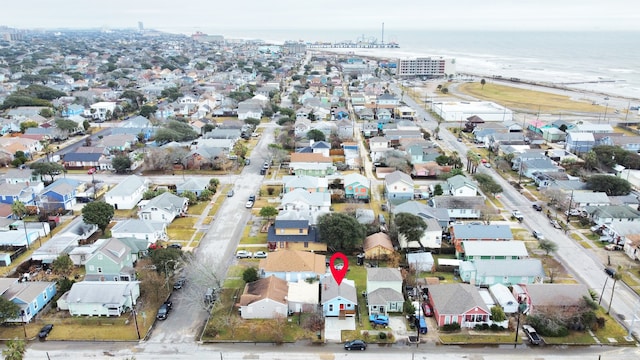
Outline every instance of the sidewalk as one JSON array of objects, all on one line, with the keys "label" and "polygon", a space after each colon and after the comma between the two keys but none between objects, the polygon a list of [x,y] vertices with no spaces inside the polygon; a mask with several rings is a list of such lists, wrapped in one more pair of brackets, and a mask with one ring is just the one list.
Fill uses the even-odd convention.
[{"label": "sidewalk", "polygon": [[193,251],[195,249],[192,245],[198,235],[202,233],[203,235],[207,231],[215,219],[215,215],[212,216],[212,221],[207,224],[203,224],[208,216],[209,218],[209,213],[217,201],[223,191],[221,191],[222,185],[220,185],[218,190],[211,199],[203,211],[198,217],[198,219],[194,225],[194,227],[196,230],[185,246],[185,250]]}]

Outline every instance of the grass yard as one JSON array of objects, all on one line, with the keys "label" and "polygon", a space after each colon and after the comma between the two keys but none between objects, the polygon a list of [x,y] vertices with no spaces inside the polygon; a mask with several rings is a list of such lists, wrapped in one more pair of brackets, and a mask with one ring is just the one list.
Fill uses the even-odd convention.
[{"label": "grass yard", "polygon": [[456,90],[472,96],[478,99],[493,101],[509,108],[514,109],[540,113],[580,112],[604,113],[605,107],[598,105],[593,105],[591,101],[580,101],[571,99],[569,96],[502,85],[488,82],[484,87],[478,82],[459,84]]},{"label": "grass yard", "polygon": [[[601,308],[596,311],[596,316],[606,318],[604,327],[593,331],[594,335],[602,345],[617,345],[630,346],[635,344],[635,342],[630,342],[625,339],[628,332],[621,326]],[[545,343],[550,345],[559,344],[595,345],[598,342],[588,332],[570,331],[569,335],[565,337],[543,337]],[[613,342],[609,340],[613,338]]]},{"label": "grass yard", "polygon": [[114,218],[137,218],[137,208],[133,209],[124,209],[114,210]]},{"label": "grass yard", "polygon": [[[482,332],[475,331],[472,333],[468,332],[449,334],[444,333],[439,335],[440,342],[446,345],[461,344],[513,344],[515,340],[515,332],[488,332],[490,331]],[[519,337],[519,342],[522,340]]]},{"label": "grass yard", "polygon": [[201,201],[197,203],[197,204],[189,206],[188,213],[190,215],[201,215],[209,204],[209,202],[207,201]]},{"label": "grass yard", "polygon": [[198,219],[197,217],[183,217],[181,218],[177,218],[168,226],[167,231],[168,237],[172,240],[190,240],[197,230],[194,227]]}]

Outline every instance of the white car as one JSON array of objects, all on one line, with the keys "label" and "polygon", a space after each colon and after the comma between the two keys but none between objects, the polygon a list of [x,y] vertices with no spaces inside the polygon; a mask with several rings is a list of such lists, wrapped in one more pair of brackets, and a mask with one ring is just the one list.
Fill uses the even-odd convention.
[{"label": "white car", "polygon": [[250,200],[246,202],[245,207],[248,208],[252,208],[254,204],[254,202]]},{"label": "white car", "polygon": [[534,230],[532,233],[534,238],[536,238],[538,240],[544,240],[544,237],[542,233],[538,231]]},{"label": "white car", "polygon": [[252,258],[253,256],[252,252],[244,250],[241,250],[236,253],[236,258]]},{"label": "white car", "polygon": [[267,253],[263,251],[259,251],[254,254],[254,258],[267,258]]}]

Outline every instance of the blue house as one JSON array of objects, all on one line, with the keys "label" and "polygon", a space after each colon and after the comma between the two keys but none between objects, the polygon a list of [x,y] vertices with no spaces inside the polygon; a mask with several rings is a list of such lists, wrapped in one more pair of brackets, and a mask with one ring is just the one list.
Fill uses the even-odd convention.
[{"label": "blue house", "polygon": [[70,210],[76,203],[76,193],[80,183],[79,181],[66,178],[55,180],[52,184],[51,184],[43,189],[41,193],[42,205],[48,211],[59,209]]},{"label": "blue house", "polygon": [[70,104],[72,105],[65,106],[62,111],[62,116],[65,117],[69,117],[78,115],[78,116],[83,114],[85,109],[82,105],[76,104]]},{"label": "blue house", "polygon": [[55,282],[33,281],[26,281],[20,282],[13,278],[2,278],[0,281],[0,291],[5,299],[13,302],[20,307],[20,311],[16,318],[8,319],[7,322],[20,323],[29,323],[51,300],[55,295],[57,291]]},{"label": "blue house", "polygon": [[323,311],[323,315],[326,317],[335,317],[356,316],[357,296],[354,280],[343,279],[340,285],[338,285],[333,276],[326,276],[321,281],[321,304]]},{"label": "blue house", "polygon": [[8,204],[10,205],[16,202],[16,201],[20,201],[26,205],[30,205],[34,204],[35,194],[33,188],[25,183],[2,183],[0,186],[0,203]]}]

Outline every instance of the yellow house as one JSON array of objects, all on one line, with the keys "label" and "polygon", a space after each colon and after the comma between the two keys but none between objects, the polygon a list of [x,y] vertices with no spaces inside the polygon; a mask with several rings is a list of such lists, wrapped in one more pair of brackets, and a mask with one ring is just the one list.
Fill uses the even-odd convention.
[{"label": "yellow house", "polygon": [[363,248],[366,259],[383,259],[394,253],[394,248],[392,242],[388,234],[382,232],[378,232],[366,237],[363,243]]},{"label": "yellow house", "polygon": [[326,244],[319,242],[316,228],[309,225],[309,220],[280,220],[276,219],[273,226],[269,227],[267,238],[269,251],[274,251],[282,249],[292,250],[313,251],[327,251]]}]

